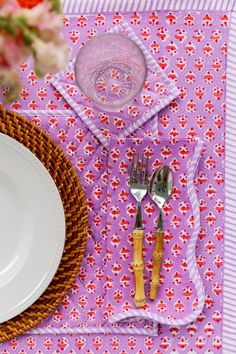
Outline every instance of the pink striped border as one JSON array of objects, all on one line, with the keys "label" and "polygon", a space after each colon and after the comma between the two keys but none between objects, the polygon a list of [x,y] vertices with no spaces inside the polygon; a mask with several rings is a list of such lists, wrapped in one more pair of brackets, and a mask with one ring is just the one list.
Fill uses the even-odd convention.
[{"label": "pink striped border", "polygon": [[133,327],[129,326],[125,327],[119,327],[114,324],[114,326],[104,327],[106,326],[88,327],[67,327],[63,328],[45,327],[39,327],[26,332],[26,334],[33,334],[40,335],[51,334],[55,335],[62,334],[113,334],[139,335],[158,336],[158,327],[154,325],[152,329],[138,328]]},{"label": "pink striped border", "polygon": [[235,0],[62,0],[62,7],[64,14],[87,14],[105,12],[130,12],[137,11],[170,10],[174,11],[189,10],[208,10],[217,11],[221,10],[226,11],[231,11],[236,10],[236,5]]},{"label": "pink striped border", "polygon": [[236,54],[236,12],[232,12],[230,19],[230,28],[228,44],[227,73],[227,82],[226,99],[227,107],[226,111],[225,140],[225,221],[224,250],[224,264],[223,287],[223,338],[222,342],[223,346],[223,353],[228,354],[236,353],[236,283],[235,279],[236,269],[236,187],[236,118]]}]

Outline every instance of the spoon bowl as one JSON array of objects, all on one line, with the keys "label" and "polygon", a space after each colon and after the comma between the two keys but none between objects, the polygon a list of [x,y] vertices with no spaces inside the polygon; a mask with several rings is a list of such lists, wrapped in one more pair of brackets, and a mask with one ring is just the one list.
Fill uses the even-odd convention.
[{"label": "spoon bowl", "polygon": [[153,201],[158,205],[159,209],[159,214],[157,223],[156,236],[156,241],[153,256],[153,267],[151,280],[150,287],[150,299],[155,300],[158,295],[158,289],[160,282],[160,272],[162,260],[164,252],[163,231],[162,209],[165,203],[169,198],[171,194],[173,186],[173,179],[171,171],[168,166],[163,165],[162,168],[156,170],[153,174],[151,178],[149,189],[149,193]]},{"label": "spoon bowl", "polygon": [[164,165],[161,169],[158,169],[154,171],[151,178],[149,188],[149,193],[154,202],[158,205],[159,209],[162,209],[165,203],[169,198],[171,194],[173,187],[173,179],[171,171],[169,167]]}]

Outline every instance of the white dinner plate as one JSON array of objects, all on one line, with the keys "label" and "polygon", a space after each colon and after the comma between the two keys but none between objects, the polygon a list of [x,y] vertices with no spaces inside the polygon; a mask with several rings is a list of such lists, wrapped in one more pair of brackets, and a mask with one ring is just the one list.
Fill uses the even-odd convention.
[{"label": "white dinner plate", "polygon": [[46,289],[54,276],[59,265],[64,247],[65,235],[65,221],[63,205],[58,191],[50,175],[42,163],[24,146],[4,134],[0,134],[0,323],[10,319],[23,311],[35,302]]}]

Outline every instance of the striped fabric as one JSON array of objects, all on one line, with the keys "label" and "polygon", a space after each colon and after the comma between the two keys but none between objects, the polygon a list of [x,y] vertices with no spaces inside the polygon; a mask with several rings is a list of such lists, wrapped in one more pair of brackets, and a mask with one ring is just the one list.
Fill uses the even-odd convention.
[{"label": "striped fabric", "polygon": [[236,13],[232,12],[230,20],[230,30],[228,44],[227,75],[227,90],[226,94],[227,106],[226,133],[226,145],[225,182],[225,221],[224,260],[224,283],[223,292],[224,296],[223,311],[223,354],[229,354],[236,353],[236,281],[235,277],[236,271],[236,245],[235,241],[236,217],[236,148],[236,53]]},{"label": "striped fabric", "polygon": [[140,11],[163,10],[218,10],[231,11],[236,10],[236,0],[62,0],[62,6],[64,14],[93,13],[102,12],[133,11]]},{"label": "striped fabric", "polygon": [[78,334],[119,334],[134,335],[139,334],[143,335],[154,336],[158,335],[158,327],[154,324],[152,329],[146,328],[138,328],[115,326],[107,327],[103,326],[91,327],[71,327],[73,328],[67,327],[62,328],[50,327],[36,327],[36,328],[26,332],[26,334],[46,335],[53,334],[51,335],[65,334],[69,334],[73,335]]}]

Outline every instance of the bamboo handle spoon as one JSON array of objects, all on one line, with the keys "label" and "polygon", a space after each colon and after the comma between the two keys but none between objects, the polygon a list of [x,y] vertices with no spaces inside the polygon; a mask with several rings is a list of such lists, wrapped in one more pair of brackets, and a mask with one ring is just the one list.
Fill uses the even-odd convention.
[{"label": "bamboo handle spoon", "polygon": [[162,209],[166,201],[167,201],[171,194],[173,186],[173,181],[172,174],[168,166],[164,166],[160,169],[155,170],[151,178],[149,189],[149,193],[153,201],[158,205],[159,209],[159,213],[157,226],[156,233],[156,241],[154,250],[153,255],[153,267],[150,285],[150,299],[154,300],[157,299],[160,280],[160,273],[161,265],[163,257],[164,250],[163,243],[163,230]]}]

